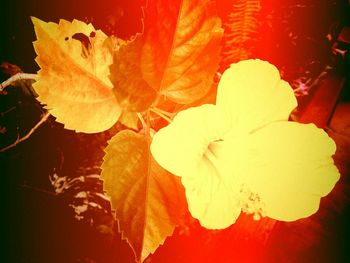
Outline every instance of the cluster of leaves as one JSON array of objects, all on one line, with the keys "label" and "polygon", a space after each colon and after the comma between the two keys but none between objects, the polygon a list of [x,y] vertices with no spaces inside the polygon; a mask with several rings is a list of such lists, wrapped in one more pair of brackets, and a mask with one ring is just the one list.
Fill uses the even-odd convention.
[{"label": "cluster of leaves", "polygon": [[[61,19],[59,24],[44,22],[36,18],[32,18],[37,39],[33,44],[37,55],[36,61],[41,68],[33,87],[38,95],[38,99],[65,128],[86,133],[102,132],[110,128],[118,121],[131,128],[118,133],[109,141],[103,163],[101,177],[104,182],[104,189],[109,198],[119,224],[119,230],[133,249],[137,261],[143,261],[163,243],[167,236],[172,235],[176,225],[181,224],[187,213],[184,191],[179,179],[161,168],[152,158],[149,147],[152,139],[152,131],[160,128],[164,124],[159,117],[169,120],[174,112],[185,105],[194,104],[205,96],[213,86],[213,77],[217,70],[220,57],[220,43],[223,32],[213,1],[203,0],[191,1],[187,0],[171,2],[149,0],[145,9],[144,29],[131,40],[125,41],[113,36],[109,37],[89,24],[75,20],[71,23]],[[84,204],[73,207],[78,210],[87,208]],[[81,192],[81,198],[86,193]]]},{"label": "cluster of leaves", "polygon": [[[51,114],[68,129],[86,133],[94,133],[108,130],[118,122],[129,128],[118,133],[109,141],[103,163],[101,176],[106,194],[110,197],[111,204],[119,224],[119,230],[132,248],[138,261],[143,261],[165,241],[166,237],[172,235],[176,225],[182,224],[187,212],[184,190],[179,180],[157,165],[150,153],[149,148],[154,130],[158,130],[181,109],[211,101],[215,95],[215,75],[219,66],[224,67],[239,60],[256,56],[254,45],[259,43],[258,30],[269,23],[267,14],[263,25],[259,21],[263,1],[255,0],[235,0],[225,28],[224,49],[221,53],[223,31],[220,20],[216,13],[214,0],[187,0],[163,1],[149,0],[144,10],[143,32],[126,41],[113,36],[108,36],[91,25],[75,20],[71,23],[61,19],[59,23],[46,23],[36,18],[32,18],[37,38],[34,46],[38,56],[36,60],[41,69],[33,86],[40,102],[44,104]],[[82,193],[78,198],[82,202],[73,206],[78,212],[86,206]]]}]

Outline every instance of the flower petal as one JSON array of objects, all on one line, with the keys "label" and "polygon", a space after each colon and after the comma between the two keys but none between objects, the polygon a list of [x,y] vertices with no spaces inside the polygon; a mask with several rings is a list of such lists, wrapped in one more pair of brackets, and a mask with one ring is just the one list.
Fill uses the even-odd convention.
[{"label": "flower petal", "polygon": [[198,165],[192,174],[182,178],[182,182],[185,187],[189,209],[193,217],[199,219],[201,225],[209,229],[222,229],[228,227],[234,223],[238,217],[241,211],[241,190],[244,177],[239,177],[234,175],[242,175],[239,171],[240,165],[233,164],[231,160],[238,160],[240,154],[239,147],[232,149],[230,144],[228,144],[224,141],[218,141],[210,144]]},{"label": "flower petal", "polygon": [[172,123],[161,129],[154,135],[151,147],[152,154],[156,161],[165,169],[178,176],[185,176],[193,173],[193,171],[197,169],[198,162],[200,162],[206,149],[211,142],[220,138],[226,132],[228,128],[224,119],[214,105],[206,104],[199,107],[193,107],[185,110],[177,114]]},{"label": "flower petal", "polygon": [[181,112],[174,118],[173,122],[166,127],[158,131],[154,136],[151,146],[151,152],[157,162],[164,168],[174,174],[182,177],[182,182],[186,190],[186,195],[190,211],[193,217],[199,219],[202,226],[212,229],[220,229],[225,228],[234,223],[240,213],[241,209],[238,197],[240,193],[240,185],[238,179],[235,184],[230,182],[233,173],[232,166],[227,158],[231,156],[232,151],[227,152],[228,147],[219,147],[225,143],[219,140],[229,129],[227,122],[217,108],[213,105],[204,105],[199,107],[191,108]]},{"label": "flower petal", "polygon": [[287,120],[292,110],[298,105],[292,89],[287,82],[281,80],[279,73],[276,67],[269,63],[261,60],[247,60],[232,64],[230,68],[225,71],[221,78],[218,88],[216,105],[223,109],[231,117],[235,132],[249,132],[274,121]]},{"label": "flower petal", "polygon": [[275,122],[251,134],[248,147],[252,158],[247,163],[247,184],[251,191],[259,195],[264,206],[263,209],[267,216],[278,220],[287,221],[291,221],[310,216],[318,210],[319,206],[320,198],[328,194],[333,188],[340,176],[331,156],[335,153],[336,146],[332,139],[322,130],[311,124],[302,124],[291,122]]},{"label": "flower petal", "polygon": [[202,226],[209,229],[223,229],[228,227],[234,223],[238,217],[241,211],[241,207],[239,202],[239,198],[235,198],[236,195],[239,196],[239,188],[235,189],[229,188],[229,185],[222,180],[216,180],[214,175],[215,171],[207,169],[209,167],[204,167],[202,166],[198,175],[198,176],[202,177],[201,181],[193,180],[194,177],[190,178],[188,177],[182,178],[182,182],[186,190],[186,196],[190,213],[195,218],[197,218]]}]

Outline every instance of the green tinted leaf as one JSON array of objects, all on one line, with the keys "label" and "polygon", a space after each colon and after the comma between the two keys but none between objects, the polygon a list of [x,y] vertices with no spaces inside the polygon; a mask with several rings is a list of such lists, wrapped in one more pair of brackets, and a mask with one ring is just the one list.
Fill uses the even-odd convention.
[{"label": "green tinted leaf", "polygon": [[135,254],[136,260],[143,261],[147,256],[155,251],[159,245],[163,244],[167,236],[172,235],[175,227],[186,210],[186,202],[183,188],[179,179],[163,169],[155,162],[150,153],[149,146],[149,138],[128,130],[123,130],[111,139],[106,149],[106,153],[102,167],[102,172],[101,177],[104,182],[104,189],[111,200],[112,207],[115,211],[116,217],[119,222],[119,229],[132,248]]}]

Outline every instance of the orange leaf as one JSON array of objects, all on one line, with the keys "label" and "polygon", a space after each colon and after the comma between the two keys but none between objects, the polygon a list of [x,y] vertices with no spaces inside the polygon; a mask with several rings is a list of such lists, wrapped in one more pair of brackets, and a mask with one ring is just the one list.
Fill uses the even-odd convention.
[{"label": "orange leaf", "polygon": [[113,65],[111,67],[111,79],[119,99],[124,102],[124,107],[138,111],[147,109],[153,102],[158,93],[177,103],[186,104],[197,100],[203,97],[211,87],[213,78],[218,66],[222,32],[220,19],[217,17],[214,2],[209,0],[190,0],[162,1],[150,0],[146,9],[145,21],[143,34],[137,35],[135,40],[122,47],[115,53]]},{"label": "orange leaf", "polygon": [[149,143],[150,138],[136,133],[129,130],[123,130],[113,137],[105,150],[106,152],[102,166],[101,178],[104,182],[104,189],[111,200],[112,209],[114,209],[119,225],[119,229],[132,248],[134,252],[137,262],[142,262],[161,245],[164,243],[165,239],[173,233],[175,227],[183,218],[186,214],[187,208],[184,190],[179,178],[167,172],[157,164],[150,154]]},{"label": "orange leaf", "polygon": [[138,129],[139,117],[138,119],[137,113],[133,112],[123,111],[119,119],[119,122],[123,125],[131,129],[136,130]]},{"label": "orange leaf", "polygon": [[36,61],[41,68],[38,74],[37,81],[33,86],[35,90],[39,95],[38,100],[43,103],[52,115],[56,117],[57,121],[64,124],[65,128],[88,133],[101,132],[113,126],[121,114],[121,110],[116,98],[112,91],[112,84],[108,78],[109,72],[109,66],[112,62],[112,52],[106,43],[107,36],[101,30],[95,30],[91,24],[87,24],[74,19],[72,23],[65,20],[60,20],[59,24],[53,23],[47,23],[32,16],[37,39],[34,43],[34,47],[37,55]]}]

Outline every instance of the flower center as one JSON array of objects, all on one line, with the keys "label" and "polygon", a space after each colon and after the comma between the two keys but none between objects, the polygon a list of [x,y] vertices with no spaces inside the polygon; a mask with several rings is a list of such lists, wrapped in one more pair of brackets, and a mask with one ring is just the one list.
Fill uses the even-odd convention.
[{"label": "flower center", "polygon": [[217,140],[210,143],[203,154],[203,158],[208,170],[211,171],[209,174],[225,185],[227,189],[231,194],[232,201],[239,204],[243,212],[253,215],[254,220],[259,220],[261,217],[265,217],[264,209],[264,205],[258,194],[252,192],[244,183],[245,174],[240,161],[242,155],[237,148],[232,144],[228,144],[223,140]]},{"label": "flower center", "polygon": [[242,211],[247,214],[252,214],[254,220],[258,220],[267,215],[264,211],[264,204],[261,200],[259,195],[250,191],[248,187],[244,185],[242,185],[241,192],[240,191],[241,196],[240,198],[241,203]]}]

